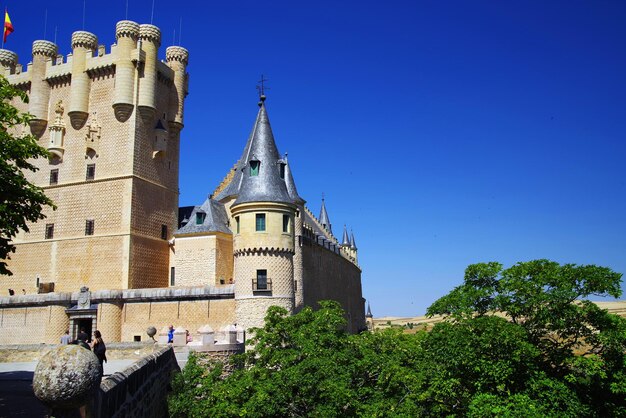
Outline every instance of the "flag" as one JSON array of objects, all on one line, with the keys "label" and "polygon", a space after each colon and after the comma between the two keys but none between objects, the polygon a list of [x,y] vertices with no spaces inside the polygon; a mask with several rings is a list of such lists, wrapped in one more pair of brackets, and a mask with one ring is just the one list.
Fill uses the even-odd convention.
[{"label": "flag", "polygon": [[12,24],[7,10],[5,9],[4,27],[3,36],[3,42],[6,42],[7,36],[14,31],[13,26]]}]

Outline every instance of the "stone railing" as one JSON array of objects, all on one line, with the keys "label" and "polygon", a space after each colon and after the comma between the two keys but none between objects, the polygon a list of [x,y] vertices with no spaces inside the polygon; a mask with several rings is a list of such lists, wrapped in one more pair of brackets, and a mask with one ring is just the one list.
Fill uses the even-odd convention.
[{"label": "stone railing", "polygon": [[167,395],[173,372],[180,370],[172,347],[165,347],[142,358],[121,372],[117,372],[101,382],[102,372],[96,354],[77,345],[64,345],[55,348],[42,357],[35,370],[33,381],[33,390],[36,397],[50,408],[50,416],[61,417],[86,416],[92,418],[117,417],[167,417]]},{"label": "stone railing", "polygon": [[172,372],[179,370],[172,347],[166,347],[141,359],[124,370],[113,374],[102,382],[99,390],[96,394],[93,407],[93,417],[167,417],[167,396]]}]

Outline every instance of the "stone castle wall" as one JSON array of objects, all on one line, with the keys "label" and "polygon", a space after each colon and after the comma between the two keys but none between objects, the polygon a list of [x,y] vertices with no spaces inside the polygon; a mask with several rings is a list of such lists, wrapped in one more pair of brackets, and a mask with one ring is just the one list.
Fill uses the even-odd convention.
[{"label": "stone castle wall", "polygon": [[348,331],[357,332],[365,327],[364,318],[364,301],[361,295],[361,271],[357,266],[340,255],[314,243],[304,243],[297,251],[301,251],[302,267],[302,276],[304,304],[315,308],[319,300],[334,300],[340,303],[345,311],[348,322]]},{"label": "stone castle wall", "polygon": [[171,260],[170,266],[175,268],[175,286],[188,286],[229,284],[233,278],[233,250],[232,237],[219,233],[211,233],[203,235],[183,237],[177,237]]},{"label": "stone castle wall", "polygon": [[[236,323],[234,292],[233,285],[217,287],[202,287],[159,289],[107,290],[91,292],[91,304],[97,306],[95,316],[95,327],[101,331],[105,341],[134,341],[137,335],[143,342],[148,339],[146,329],[152,325],[159,330],[171,324],[178,328],[182,327],[197,337],[197,330],[204,325],[210,325],[215,331]],[[77,305],[79,293],[61,292],[37,295],[21,295],[0,297],[0,345],[18,344],[58,344],[61,336],[69,326],[69,320],[66,310]]]}]

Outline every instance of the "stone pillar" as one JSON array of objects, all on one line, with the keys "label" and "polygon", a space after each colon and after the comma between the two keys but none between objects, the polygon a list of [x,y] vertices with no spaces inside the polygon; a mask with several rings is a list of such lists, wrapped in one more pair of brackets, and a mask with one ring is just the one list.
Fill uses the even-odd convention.
[{"label": "stone pillar", "polygon": [[210,346],[214,345],[215,343],[215,334],[212,328],[207,324],[198,329],[197,331],[200,336],[200,341],[201,345]]},{"label": "stone pillar", "polygon": [[45,335],[45,343],[50,344],[60,344],[60,338],[70,326],[68,315],[65,313],[66,306],[53,305],[49,307],[48,323],[46,324]]},{"label": "stone pillar", "polygon": [[97,47],[97,38],[94,34],[83,31],[77,31],[72,34],[72,47],[73,51],[72,62],[70,97],[70,104],[68,114],[72,125],[75,129],[79,129],[83,127],[89,115],[89,97],[91,82],[90,78],[86,71],[87,60],[87,56],[92,53]]},{"label": "stone pillar", "polygon": [[125,122],[131,116],[134,106],[134,97],[135,67],[132,61],[131,53],[137,48],[137,41],[139,34],[139,24],[128,20],[124,20],[117,23],[116,28],[116,34],[117,42],[115,62],[116,66],[115,81],[115,93],[113,105],[114,112],[118,121]]},{"label": "stone pillar", "polygon": [[181,327],[174,329],[174,336],[173,345],[176,347],[182,346],[186,346],[187,345],[186,336],[186,329]]},{"label": "stone pillar", "polygon": [[166,345],[168,343],[169,335],[169,328],[168,326],[164,326],[159,332],[158,337],[158,341],[157,339],[158,344],[162,345]]},{"label": "stone pillar", "polygon": [[31,84],[29,99],[29,111],[33,116],[30,123],[31,132],[39,139],[45,131],[48,119],[48,109],[50,97],[50,86],[45,79],[47,65],[56,57],[58,49],[57,45],[51,42],[44,40],[35,40],[33,44],[32,52],[33,56],[33,62],[30,70],[31,74],[30,80]]},{"label": "stone pillar", "polygon": [[122,303],[100,303],[98,306],[98,315],[97,328],[101,333],[105,341],[110,342],[117,342],[121,341],[122,310]]},{"label": "stone pillar", "polygon": [[161,34],[159,28],[153,25],[147,24],[141,24],[139,35],[141,42],[141,47],[145,54],[145,60],[143,73],[143,77],[140,82],[138,105],[142,116],[147,120],[152,121],[156,113],[156,93],[157,71],[156,67],[157,61],[157,54],[161,41]]}]

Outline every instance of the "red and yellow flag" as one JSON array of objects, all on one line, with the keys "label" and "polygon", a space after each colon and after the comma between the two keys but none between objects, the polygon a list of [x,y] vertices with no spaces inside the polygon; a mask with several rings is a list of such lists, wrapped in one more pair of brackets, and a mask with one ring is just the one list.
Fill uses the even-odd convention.
[{"label": "red and yellow flag", "polygon": [[5,9],[4,25],[3,38],[3,42],[6,42],[7,36],[13,32],[14,30],[7,10]]}]

